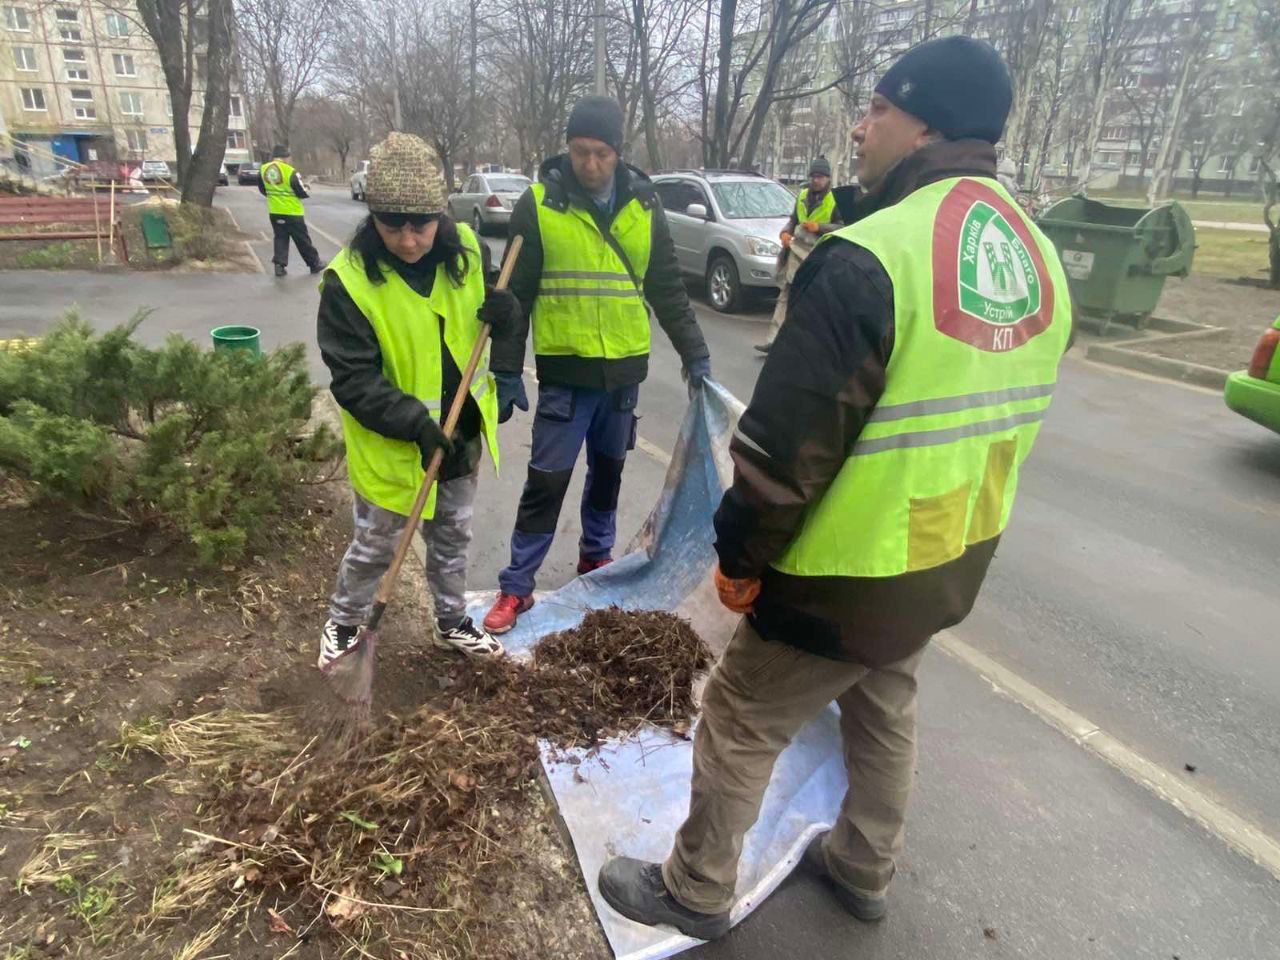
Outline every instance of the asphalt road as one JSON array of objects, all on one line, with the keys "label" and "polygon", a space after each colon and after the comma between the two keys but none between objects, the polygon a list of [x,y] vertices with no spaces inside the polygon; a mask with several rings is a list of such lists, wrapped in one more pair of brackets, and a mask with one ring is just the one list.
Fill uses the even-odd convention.
[{"label": "asphalt road", "polygon": [[[1070,356],[1035,453],[1024,471],[1018,504],[976,611],[955,634],[1093,721],[1119,741],[1277,838],[1280,829],[1280,438],[1228,412],[1219,396],[1098,366]],[[699,948],[698,957],[1130,957],[1232,958],[1280,956],[1280,884],[1194,823],[987,686],[965,667],[934,650],[924,667],[920,783],[889,923],[869,930],[843,916],[813,882],[796,878],[722,943]],[[118,322],[144,303],[158,308],[143,334],[157,340],[172,329],[203,339],[214,322],[238,319],[262,326],[267,344],[313,339],[315,287],[297,267],[289,277],[0,273],[0,338],[40,332],[72,300],[98,325]],[[652,505],[686,402],[677,359],[659,331],[640,407],[643,448],[628,460],[619,520],[621,540],[635,531]],[[519,415],[502,428],[504,474],[483,481],[471,572],[473,588],[492,586],[503,563],[527,456],[529,419]],[[765,308],[734,318],[713,313],[699,300],[695,305],[712,350],[714,376],[745,401],[761,365],[751,346],[764,334]],[[342,191],[319,187],[307,210],[318,247],[330,257],[364,210]],[[553,588],[572,577],[578,521],[568,507],[539,587]],[[269,228],[260,195],[232,186],[219,194],[247,231]],[[271,246],[260,239],[252,245],[266,264]],[[321,383],[324,370],[313,350],[313,370]]]}]

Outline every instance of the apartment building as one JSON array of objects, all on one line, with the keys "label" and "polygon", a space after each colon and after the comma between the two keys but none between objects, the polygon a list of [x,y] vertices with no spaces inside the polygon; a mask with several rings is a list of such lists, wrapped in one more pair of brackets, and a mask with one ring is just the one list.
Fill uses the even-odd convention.
[{"label": "apartment building", "polygon": [[[176,161],[171,102],[157,52],[131,6],[92,0],[0,0],[0,126],[13,139],[33,145],[32,151],[19,151],[21,164],[37,176],[57,173],[56,156],[76,162],[164,160],[173,165]],[[247,104],[234,77],[225,158],[229,168],[251,159]],[[188,121],[194,145],[203,109],[203,57],[198,55],[195,87]],[[0,144],[0,159],[9,160],[9,144]],[[197,19],[196,32],[199,37],[203,19]]]}]

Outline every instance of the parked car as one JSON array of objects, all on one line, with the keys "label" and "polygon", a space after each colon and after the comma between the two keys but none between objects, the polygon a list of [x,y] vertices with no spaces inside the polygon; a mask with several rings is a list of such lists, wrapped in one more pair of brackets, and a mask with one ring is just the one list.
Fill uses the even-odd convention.
[{"label": "parked car", "polygon": [[171,178],[171,173],[170,168],[166,161],[160,160],[143,160],[141,167],[141,178],[144,182],[162,180]]},{"label": "parked car", "polygon": [[220,185],[225,186],[229,184],[229,177],[227,167],[225,163],[221,163],[217,179],[217,184]]},{"label": "parked car", "polygon": [[520,196],[531,184],[530,179],[522,175],[505,173],[483,173],[469,177],[459,193],[452,194],[447,201],[450,214],[455,220],[468,222],[479,236],[498,226],[505,229],[509,223],[513,207]]},{"label": "parked car", "polygon": [[256,162],[250,162],[241,164],[237,172],[237,183],[242,186],[247,185],[254,186],[258,185],[260,178],[260,164]]},{"label": "parked car", "polygon": [[350,178],[350,182],[351,196],[353,200],[362,201],[366,199],[366,185],[369,160],[359,161],[359,163],[356,170]]},{"label": "parked car", "polygon": [[1224,396],[1227,406],[1236,412],[1280,434],[1280,318],[1265,331],[1259,340],[1247,369],[1230,374],[1226,384]]},{"label": "parked car", "polygon": [[720,312],[736,313],[750,293],[777,290],[777,258],[782,249],[778,238],[796,204],[795,195],[774,180],[753,172],[725,170],[690,170],[659,174],[652,179],[664,206],[681,272],[704,279],[709,303]]}]

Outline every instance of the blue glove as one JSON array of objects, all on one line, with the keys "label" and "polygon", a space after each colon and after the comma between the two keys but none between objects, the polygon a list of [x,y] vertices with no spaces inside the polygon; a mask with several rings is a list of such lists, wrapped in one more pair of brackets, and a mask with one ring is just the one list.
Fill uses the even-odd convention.
[{"label": "blue glove", "polygon": [[710,377],[711,367],[709,356],[688,361],[685,365],[682,374],[688,385],[691,399],[702,386],[704,380]]},{"label": "blue glove", "polygon": [[498,423],[504,423],[510,419],[516,407],[525,412],[530,410],[523,378],[520,374],[494,372],[497,388],[499,414]]}]

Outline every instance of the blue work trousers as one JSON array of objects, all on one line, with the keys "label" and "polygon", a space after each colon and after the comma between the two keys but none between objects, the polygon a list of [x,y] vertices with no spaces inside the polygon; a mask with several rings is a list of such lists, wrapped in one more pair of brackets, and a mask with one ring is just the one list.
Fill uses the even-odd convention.
[{"label": "blue work trousers", "polygon": [[591,561],[611,557],[616,535],[616,510],[626,452],[635,446],[638,384],[612,391],[541,384],[532,434],[532,454],[511,543],[511,564],[499,574],[500,589],[507,594],[526,596],[534,592],[536,575],[551,546],[564,499],[584,440],[587,452],[587,476],[581,506],[580,557]]}]

